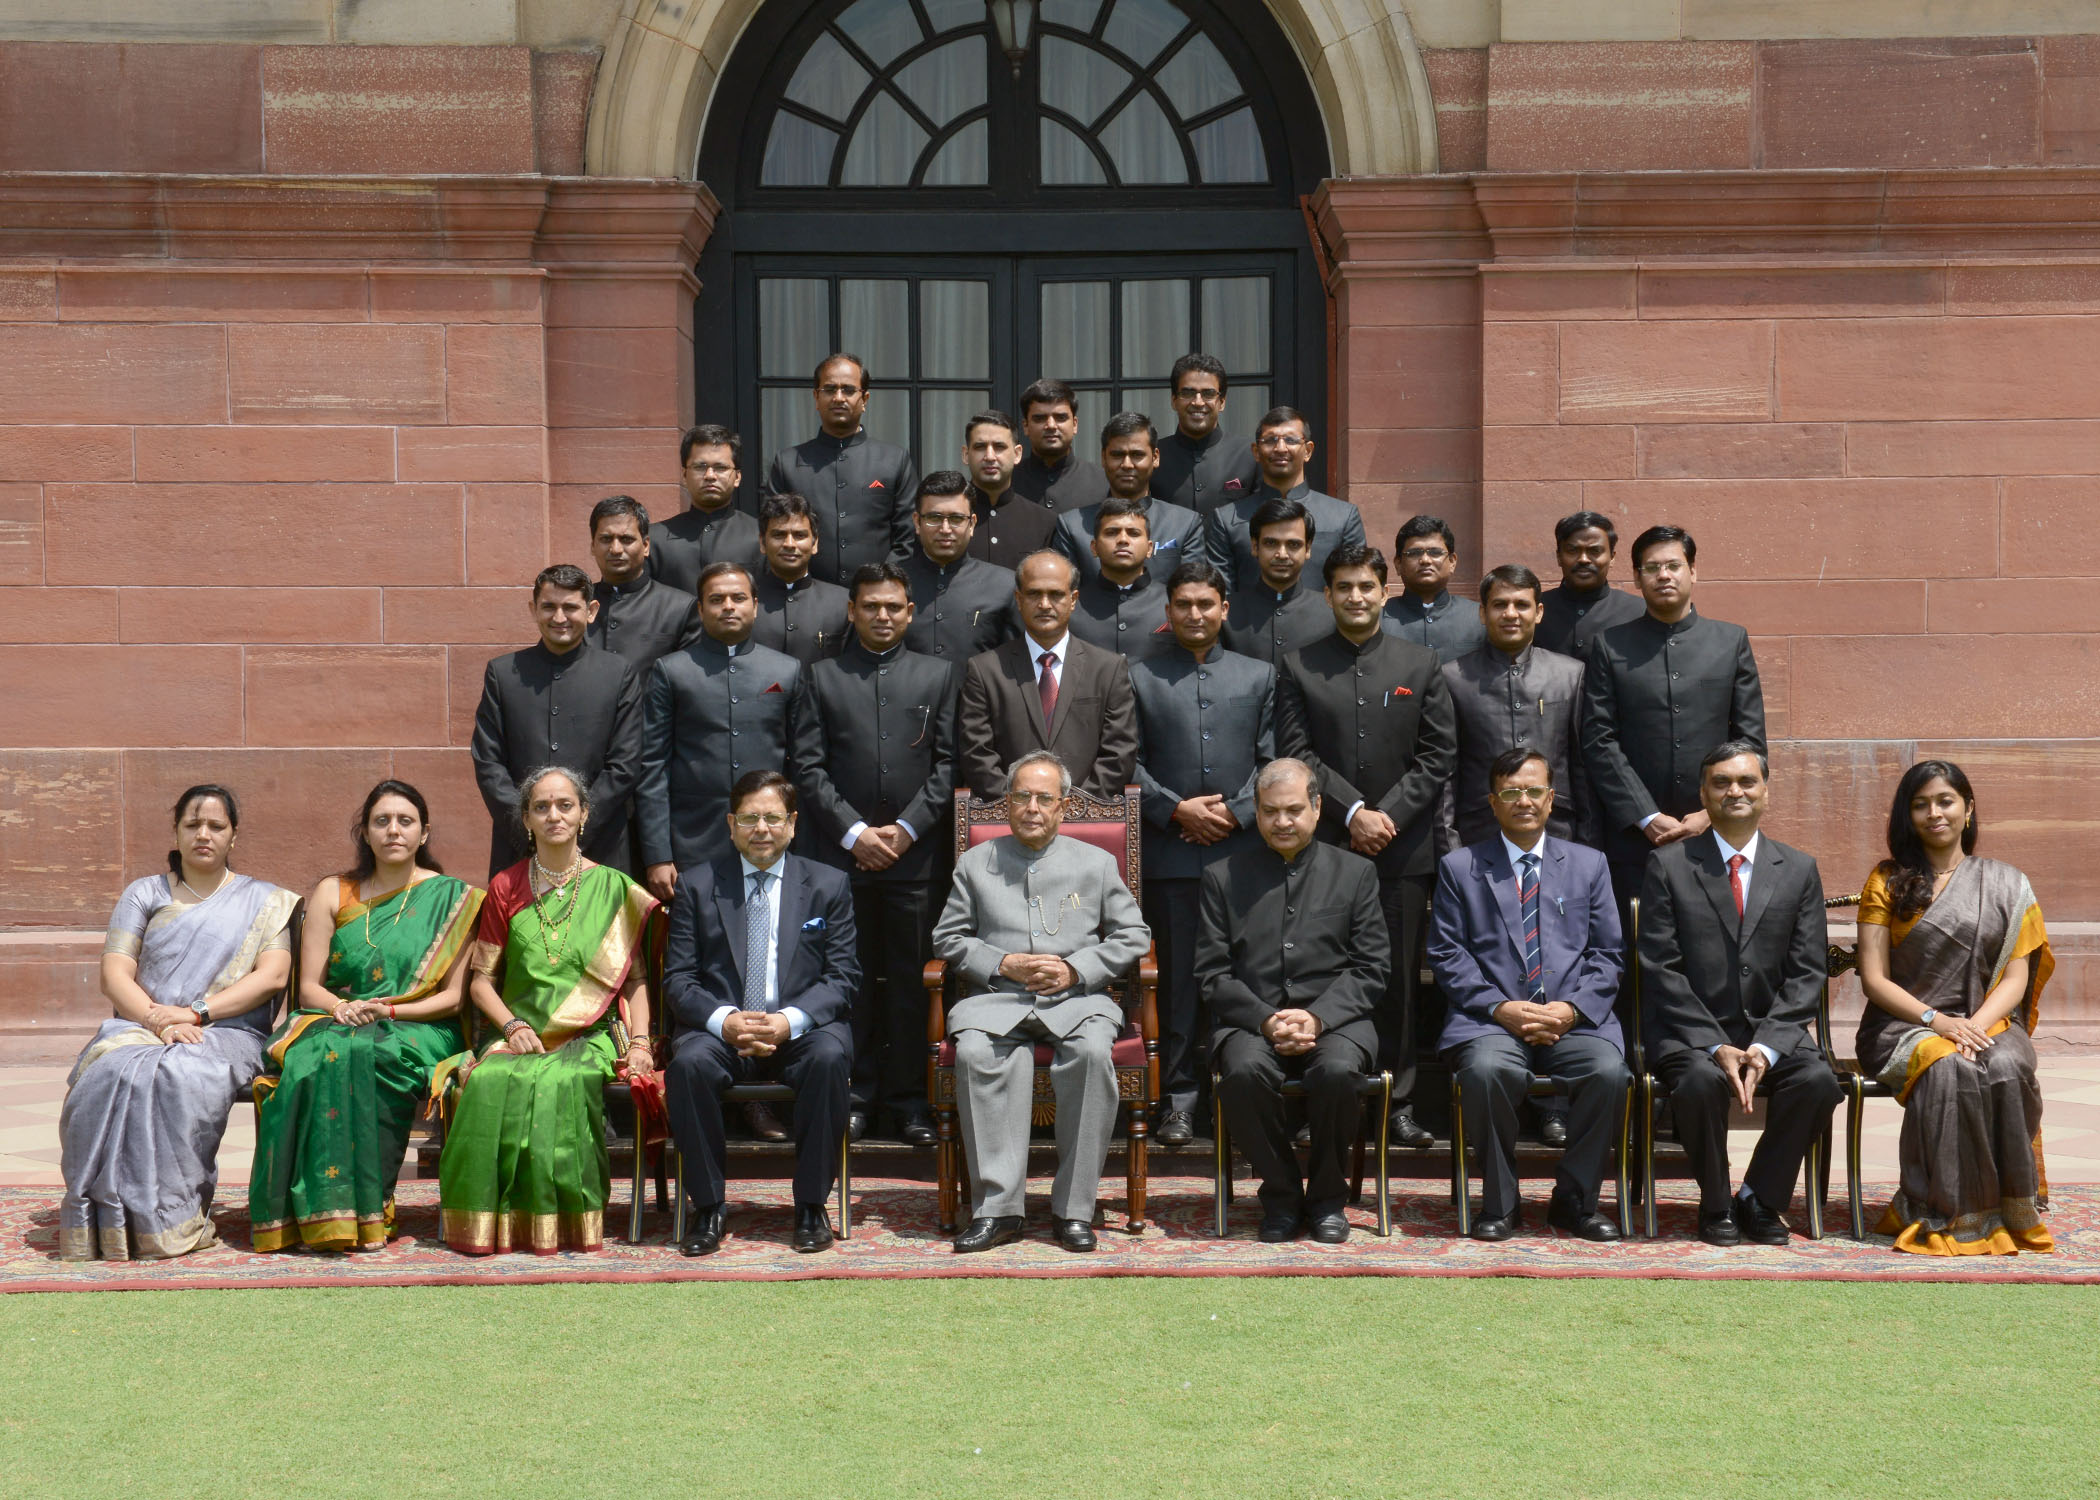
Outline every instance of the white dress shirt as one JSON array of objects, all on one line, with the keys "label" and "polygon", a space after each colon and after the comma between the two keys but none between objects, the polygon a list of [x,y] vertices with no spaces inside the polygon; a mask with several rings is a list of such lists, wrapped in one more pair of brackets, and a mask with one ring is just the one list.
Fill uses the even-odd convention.
[{"label": "white dress shirt", "polygon": [[[1711,835],[1720,853],[1725,868],[1729,860],[1740,853],[1744,862],[1737,874],[1743,893],[1744,907],[1747,912],[1748,898],[1761,834],[1756,831],[1740,850],[1731,845],[1715,830]],[[1751,1048],[1763,1053],[1768,1067],[1777,1064],[1777,1053],[1763,1043],[1753,1043]],[[1710,1056],[1719,1049],[1710,1049]]]},{"label": "white dress shirt", "polygon": [[[785,855],[764,871],[740,855],[741,876],[747,896],[753,876],[763,873],[769,877],[768,897],[775,919],[770,928],[762,955],[746,952],[746,964],[763,963],[764,991],[769,1004],[778,1005],[778,967],[777,946],[780,885],[786,859]],[[810,1017],[798,1007],[784,1006],[777,1009],[790,1023],[790,1040],[801,1037],[810,1027]],[[718,1038],[723,1037],[723,1022],[740,1007],[721,1004],[708,1018],[707,1029]]]}]

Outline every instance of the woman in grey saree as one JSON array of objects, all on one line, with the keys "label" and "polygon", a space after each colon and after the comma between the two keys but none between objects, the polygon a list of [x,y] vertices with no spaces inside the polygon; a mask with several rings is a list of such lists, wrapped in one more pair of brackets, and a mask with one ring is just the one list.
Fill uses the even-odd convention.
[{"label": "woman in grey saree", "polygon": [[60,1214],[60,1255],[66,1259],[172,1258],[216,1241],[210,1213],[217,1172],[215,1158],[236,1094],[261,1068],[274,1003],[290,975],[289,922],[298,899],[293,893],[233,872],[227,864],[239,817],[235,800],[222,786],[186,790],[176,809],[177,850],[170,852],[170,873],[136,880],[123,892],[111,920],[102,961],[102,990],[115,1010],[74,1064],[60,1120],[65,1195]]},{"label": "woman in grey saree", "polygon": [[1888,839],[1891,856],[1872,873],[1860,899],[1860,975],[1869,1003],[1856,1038],[1860,1066],[1891,1088],[1906,1108],[1899,1149],[1900,1186],[1877,1231],[1894,1236],[1898,1251],[1947,1256],[2050,1252],[2054,1243],[2040,1216],[2048,1197],[2040,1140],[2042,1101],[2031,1040],[2053,960],[2038,904],[2024,875],[2009,864],[1973,856],[1977,832],[1972,789],[1958,765],[1926,760],[1905,773],[1891,809]]}]

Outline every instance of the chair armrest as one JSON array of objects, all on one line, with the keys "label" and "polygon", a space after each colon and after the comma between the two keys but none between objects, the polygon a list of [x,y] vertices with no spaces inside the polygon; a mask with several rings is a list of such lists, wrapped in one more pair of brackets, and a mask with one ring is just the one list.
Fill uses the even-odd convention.
[{"label": "chair armrest", "polygon": [[1140,1034],[1150,1043],[1159,1039],[1159,1026],[1157,1010],[1158,969],[1156,944],[1147,950],[1137,967],[1135,987]]},{"label": "chair armrest", "polygon": [[933,959],[926,964],[922,972],[922,982],[927,990],[928,1006],[927,1037],[929,1044],[937,1047],[946,1037],[945,1014],[945,987],[947,966],[945,960]]}]

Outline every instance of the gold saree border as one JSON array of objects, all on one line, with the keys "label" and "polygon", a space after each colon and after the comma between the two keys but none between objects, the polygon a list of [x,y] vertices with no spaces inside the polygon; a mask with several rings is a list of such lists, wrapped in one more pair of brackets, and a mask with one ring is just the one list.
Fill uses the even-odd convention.
[{"label": "gold saree border", "polygon": [[550,1051],[595,1024],[604,1014],[625,983],[650,919],[661,904],[640,883],[630,883],[617,916],[608,926],[575,988],[555,1006],[540,1037]]},{"label": "gold saree border", "polygon": [[440,1237],[449,1248],[468,1255],[506,1254],[518,1251],[548,1256],[566,1250],[597,1252],[603,1249],[603,1210],[535,1214],[522,1211],[468,1211],[440,1207]]}]

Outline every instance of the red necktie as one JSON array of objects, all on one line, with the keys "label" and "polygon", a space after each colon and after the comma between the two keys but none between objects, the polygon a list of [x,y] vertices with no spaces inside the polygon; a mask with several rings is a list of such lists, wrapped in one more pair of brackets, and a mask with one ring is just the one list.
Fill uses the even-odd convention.
[{"label": "red necktie", "polygon": [[1739,919],[1743,916],[1745,908],[1745,895],[1741,872],[1742,867],[1747,861],[1745,856],[1739,853],[1731,856],[1728,860],[1729,878],[1736,909]]},{"label": "red necktie", "polygon": [[1054,653],[1046,651],[1040,656],[1041,672],[1039,683],[1041,704],[1046,731],[1051,725],[1058,696],[1057,659]]}]

